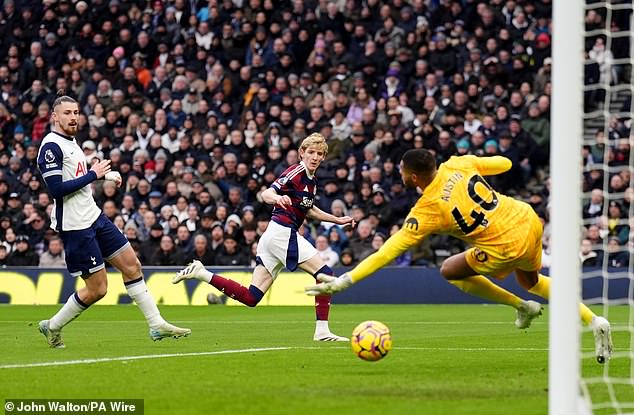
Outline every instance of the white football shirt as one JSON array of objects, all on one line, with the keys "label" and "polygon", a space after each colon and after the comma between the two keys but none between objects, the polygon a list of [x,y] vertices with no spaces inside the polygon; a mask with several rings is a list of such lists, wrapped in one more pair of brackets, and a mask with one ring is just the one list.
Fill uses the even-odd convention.
[{"label": "white football shirt", "polygon": [[[77,143],[75,138],[54,131],[47,134],[43,140],[38,153],[38,163],[42,176],[45,180],[49,177],[56,175],[61,175],[64,182],[76,179],[88,173],[89,171],[83,151]],[[101,213],[93,198],[91,186],[87,185],[78,190],[59,198],[54,198],[54,208],[51,215],[51,227],[59,231],[81,230],[89,228],[97,219]]]}]

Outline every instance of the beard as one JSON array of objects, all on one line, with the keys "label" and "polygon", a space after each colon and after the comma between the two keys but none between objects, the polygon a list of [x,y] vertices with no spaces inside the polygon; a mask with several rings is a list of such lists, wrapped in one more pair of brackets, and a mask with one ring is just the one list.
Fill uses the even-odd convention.
[{"label": "beard", "polygon": [[63,131],[68,135],[75,135],[78,129],[78,124],[70,125],[66,124],[68,125],[62,126]]}]

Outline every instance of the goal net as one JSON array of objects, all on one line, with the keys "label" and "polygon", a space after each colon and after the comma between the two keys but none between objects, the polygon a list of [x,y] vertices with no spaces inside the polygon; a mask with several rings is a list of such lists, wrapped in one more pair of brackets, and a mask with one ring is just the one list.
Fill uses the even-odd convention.
[{"label": "goal net", "polygon": [[[592,336],[584,334],[582,343],[581,385],[588,405],[595,414],[611,414],[634,413],[634,365],[632,343],[634,336],[634,275],[633,271],[634,237],[634,206],[632,198],[633,184],[631,179],[634,163],[634,154],[630,151],[633,135],[631,130],[634,75],[632,68],[632,0],[605,2],[587,2],[585,10],[584,48],[585,52],[583,136],[584,159],[583,168],[583,230],[582,255],[597,258],[587,260],[582,269],[584,299],[589,304],[600,304],[603,315],[612,321],[615,350],[611,361],[602,367],[593,362]],[[602,204],[596,203],[600,197]]]},{"label": "goal net", "polygon": [[[596,414],[634,414],[634,202],[634,183],[631,178],[634,168],[634,156],[631,151],[634,135],[631,129],[634,82],[633,4],[631,0],[594,1],[590,0],[567,1],[555,0],[553,4],[553,35],[552,176],[552,195],[553,251],[550,344],[550,414],[592,413]],[[594,343],[591,329],[580,325],[575,303],[579,298],[611,321],[615,349],[611,360],[603,365],[597,364],[594,358]],[[582,162],[570,156],[573,148],[582,148]],[[581,200],[578,211],[570,204],[570,200]],[[578,190],[568,184],[581,182]]]}]

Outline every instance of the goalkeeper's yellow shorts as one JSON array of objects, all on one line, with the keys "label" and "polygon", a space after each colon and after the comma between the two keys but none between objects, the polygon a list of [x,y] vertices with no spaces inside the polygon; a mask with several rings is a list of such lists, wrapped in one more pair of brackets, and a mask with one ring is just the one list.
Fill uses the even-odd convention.
[{"label": "goalkeeper's yellow shorts", "polygon": [[516,237],[502,241],[497,245],[477,246],[467,249],[465,259],[468,264],[477,274],[502,279],[517,269],[525,271],[539,271],[541,267],[543,225],[537,215],[531,210],[523,221],[513,226],[513,233]]}]

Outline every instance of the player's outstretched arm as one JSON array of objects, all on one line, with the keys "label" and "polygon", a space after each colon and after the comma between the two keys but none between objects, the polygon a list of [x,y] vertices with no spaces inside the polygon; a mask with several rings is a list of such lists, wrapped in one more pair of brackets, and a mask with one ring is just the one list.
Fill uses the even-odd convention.
[{"label": "player's outstretched arm", "polygon": [[325,212],[315,206],[313,206],[307,213],[307,217],[321,221],[329,222],[344,226],[349,225],[353,227],[357,224],[352,217],[348,216],[338,217],[331,214]]},{"label": "player's outstretched arm", "polygon": [[512,165],[511,160],[503,156],[479,157],[473,156],[478,170],[481,174],[487,176],[491,175],[495,175],[503,173],[511,169]]}]

